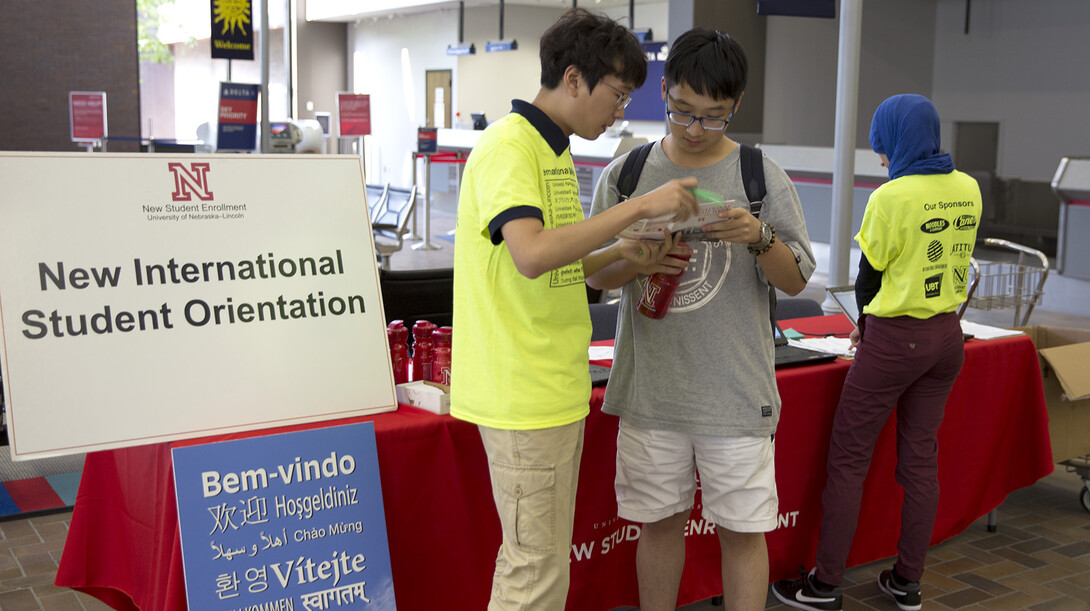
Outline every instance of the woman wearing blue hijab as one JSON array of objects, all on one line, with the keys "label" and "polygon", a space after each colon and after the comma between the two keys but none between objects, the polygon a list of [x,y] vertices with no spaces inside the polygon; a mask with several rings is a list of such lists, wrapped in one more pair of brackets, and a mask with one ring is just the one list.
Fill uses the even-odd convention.
[{"label": "woman wearing blue hijab", "polygon": [[948,154],[940,153],[940,121],[935,107],[926,97],[904,93],[885,100],[874,113],[869,142],[889,171],[890,180],[871,193],[857,239],[862,254],[855,289],[861,315],[851,341],[857,352],[848,373],[834,419],[827,465],[828,478],[823,496],[823,516],[815,569],[800,579],[775,582],[772,592],[783,602],[796,608],[835,611],[842,609],[842,577],[858,521],[863,484],[877,437],[897,405],[897,480],[905,490],[897,560],[892,569],[880,573],[877,586],[904,611],[921,609],[920,580],[938,506],[937,437],[947,398],[964,361],[964,349],[957,309],[966,299],[966,279],[983,204],[976,180],[956,170]]}]

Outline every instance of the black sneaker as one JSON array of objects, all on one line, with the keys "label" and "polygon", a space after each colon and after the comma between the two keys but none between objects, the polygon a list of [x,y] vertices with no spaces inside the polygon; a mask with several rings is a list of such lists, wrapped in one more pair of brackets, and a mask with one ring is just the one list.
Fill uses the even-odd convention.
[{"label": "black sneaker", "polygon": [[800,609],[819,611],[842,611],[842,588],[836,587],[829,589],[819,588],[814,582],[816,569],[812,569],[808,575],[801,571],[804,577],[794,580],[785,580],[777,581],[772,584],[772,593],[784,604]]},{"label": "black sneaker", "polygon": [[881,571],[878,580],[878,585],[882,592],[891,597],[902,611],[919,611],[922,606],[922,596],[919,582],[904,582],[891,570]]}]

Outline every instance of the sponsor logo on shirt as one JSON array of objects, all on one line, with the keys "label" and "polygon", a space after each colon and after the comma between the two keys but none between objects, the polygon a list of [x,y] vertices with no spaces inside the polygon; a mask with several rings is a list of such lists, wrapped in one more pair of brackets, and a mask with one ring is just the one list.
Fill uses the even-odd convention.
[{"label": "sponsor logo on shirt", "polygon": [[967,280],[969,266],[954,266],[952,269],[955,291],[960,292],[966,288],[968,283]]},{"label": "sponsor logo on shirt", "polygon": [[943,244],[938,240],[933,240],[928,244],[926,255],[929,261],[933,263],[939,260],[943,254]]},{"label": "sponsor logo on shirt", "polygon": [[954,230],[964,231],[976,228],[977,224],[977,218],[973,215],[961,215],[954,220]]},{"label": "sponsor logo on shirt", "polygon": [[933,298],[941,296],[942,273],[940,273],[929,277],[924,280],[924,286],[923,286],[925,298]]},{"label": "sponsor logo on shirt", "polygon": [[946,219],[940,218],[933,218],[923,223],[920,228],[922,232],[930,234],[938,233],[943,231],[951,225]]}]

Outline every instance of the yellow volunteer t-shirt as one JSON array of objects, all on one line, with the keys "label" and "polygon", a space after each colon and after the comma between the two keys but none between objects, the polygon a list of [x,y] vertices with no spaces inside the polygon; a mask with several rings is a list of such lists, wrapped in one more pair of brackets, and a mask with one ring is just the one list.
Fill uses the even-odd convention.
[{"label": "yellow volunteer t-shirt", "polygon": [[861,228],[855,239],[874,269],[883,272],[880,290],[862,312],[882,317],[909,316],[922,319],[941,313],[954,311],[965,300],[971,258],[982,210],[982,203],[978,183],[969,176],[956,170],[946,174],[912,175],[903,176],[882,185],[872,193],[866,208]]},{"label": "yellow volunteer t-shirt", "polygon": [[578,421],[589,413],[588,349],[591,331],[582,266],[579,261],[530,280],[517,271],[500,230],[504,222],[523,217],[540,218],[546,230],[584,220],[575,172],[566,137],[542,112],[524,102],[516,101],[515,111],[486,128],[467,162],[460,193],[455,241],[454,323],[451,383],[451,414],[459,419],[494,428],[520,430],[554,427]]}]

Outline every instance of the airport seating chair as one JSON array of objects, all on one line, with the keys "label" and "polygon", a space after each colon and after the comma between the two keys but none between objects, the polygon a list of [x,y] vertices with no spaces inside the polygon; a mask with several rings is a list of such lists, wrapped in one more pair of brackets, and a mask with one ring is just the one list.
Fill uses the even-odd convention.
[{"label": "airport seating chair", "polygon": [[816,300],[805,298],[781,298],[776,301],[776,316],[777,320],[784,320],[796,318],[801,318],[817,316],[823,316],[824,312],[820,304]]},{"label": "airport seating chair", "polygon": [[438,268],[434,269],[400,270],[379,269],[379,280],[386,321],[403,320],[409,329],[417,320],[427,320],[439,326],[451,326],[453,319],[453,268]]},{"label": "airport seating chair", "polygon": [[591,341],[598,341],[602,340],[615,339],[619,308],[619,302],[594,303],[589,304],[590,315],[592,326],[592,332]]},{"label": "airport seating chair", "polygon": [[385,200],[388,194],[389,183],[383,184],[366,184],[365,189],[369,211],[369,217],[373,223],[375,214],[385,204]]},{"label": "airport seating chair", "polygon": [[383,269],[389,269],[391,255],[401,250],[404,242],[404,237],[409,231],[408,224],[415,208],[417,197],[417,188],[414,184],[411,188],[403,188],[391,186],[387,187],[387,193],[381,207],[376,210],[372,217],[372,226],[376,251]]}]

